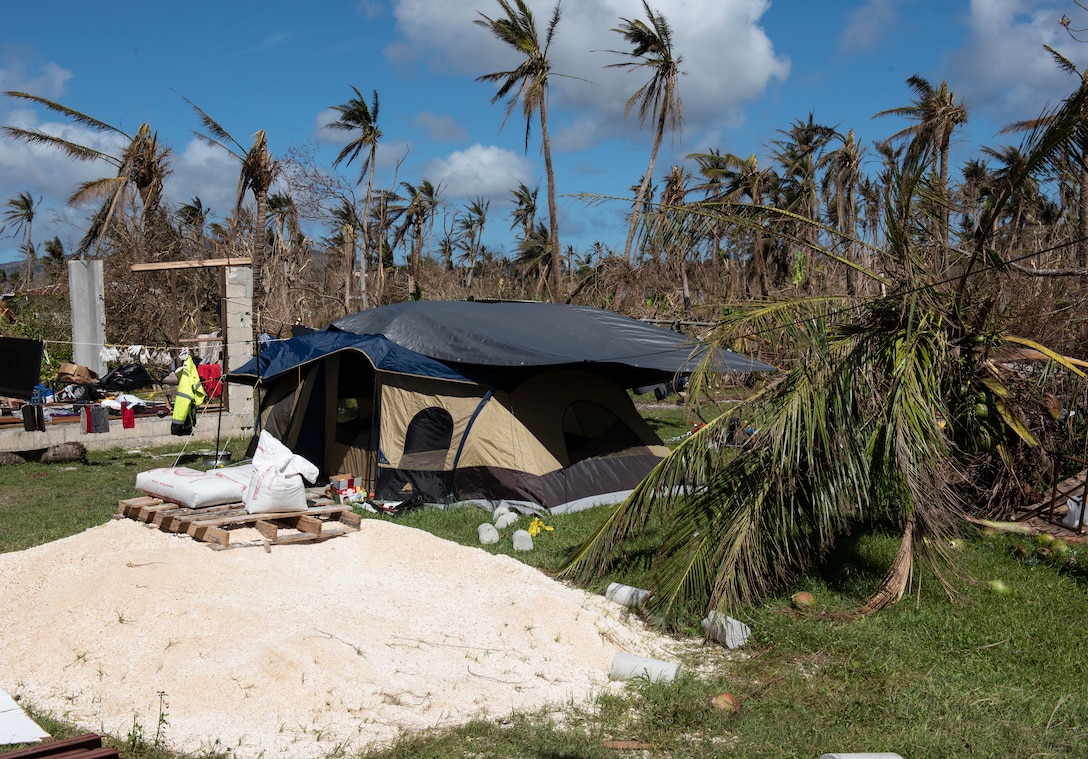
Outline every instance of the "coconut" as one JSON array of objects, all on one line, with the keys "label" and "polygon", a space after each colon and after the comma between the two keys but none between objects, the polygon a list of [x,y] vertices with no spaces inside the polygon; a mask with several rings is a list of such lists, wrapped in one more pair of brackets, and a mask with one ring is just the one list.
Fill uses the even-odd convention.
[{"label": "coconut", "polygon": [[805,610],[814,608],[816,604],[816,599],[812,594],[806,591],[801,591],[791,595],[791,603],[794,608]]},{"label": "coconut", "polygon": [[1005,594],[1009,593],[1009,587],[1001,580],[995,579],[989,581],[987,584],[988,588],[993,592],[997,594]]},{"label": "coconut", "polygon": [[717,709],[735,714],[739,713],[740,709],[740,700],[734,695],[727,692],[723,692],[712,698],[711,703]]}]

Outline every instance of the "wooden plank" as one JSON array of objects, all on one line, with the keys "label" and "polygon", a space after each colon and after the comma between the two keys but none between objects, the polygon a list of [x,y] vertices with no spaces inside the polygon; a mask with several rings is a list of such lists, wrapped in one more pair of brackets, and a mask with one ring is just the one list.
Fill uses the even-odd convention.
[{"label": "wooden plank", "polygon": [[118,512],[126,517],[133,518],[133,514],[138,513],[141,508],[158,503],[162,503],[161,499],[149,496],[143,496],[134,498],[119,500],[118,505]]},{"label": "wooden plank", "polygon": [[304,533],[298,533],[291,535],[281,535],[272,545],[284,545],[323,541],[329,538],[336,537],[346,534],[352,530],[341,527],[322,531],[320,534]]},{"label": "wooden plank", "polygon": [[65,739],[42,744],[27,748],[4,753],[0,755],[4,759],[33,759],[39,757],[51,757],[74,750],[89,750],[101,748],[102,744],[101,737],[95,734],[84,734]]},{"label": "wooden plank", "polygon": [[339,521],[356,530],[360,529],[361,526],[362,516],[352,511],[343,511],[339,516],[338,522]]},{"label": "wooden plank", "polygon": [[256,523],[255,527],[261,535],[270,541],[274,542],[277,540],[279,528],[274,523],[262,520]]},{"label": "wooden plank", "polygon": [[215,526],[199,526],[194,530],[190,530],[189,534],[197,540],[204,542],[212,543],[226,547],[230,545],[230,535],[229,531]]},{"label": "wooden plank", "polygon": [[238,507],[234,506],[196,510],[182,507],[171,513],[164,513],[160,521],[156,513],[155,522],[161,530],[168,532],[185,532],[188,524],[194,520],[218,517],[239,513]]},{"label": "wooden plank", "polygon": [[134,272],[161,271],[200,268],[216,268],[230,266],[251,266],[251,258],[226,258],[169,262],[141,263],[131,265],[130,270]]},{"label": "wooden plank", "polygon": [[174,509],[178,505],[168,502],[160,502],[156,504],[151,504],[141,507],[133,518],[143,522],[148,522],[152,519],[153,515],[159,511]]},{"label": "wooden plank", "polygon": [[236,524],[240,526],[260,520],[276,521],[308,516],[326,515],[331,516],[345,511],[343,506],[313,507],[304,511],[276,512],[267,512],[250,514],[244,510],[236,515],[230,514],[220,517],[204,518],[196,515],[192,521],[196,523],[213,526]]}]

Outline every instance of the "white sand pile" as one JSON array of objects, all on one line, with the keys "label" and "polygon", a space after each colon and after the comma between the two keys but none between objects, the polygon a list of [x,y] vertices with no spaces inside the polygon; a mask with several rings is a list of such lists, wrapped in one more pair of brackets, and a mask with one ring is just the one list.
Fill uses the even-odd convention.
[{"label": "white sand pile", "polygon": [[403,731],[458,724],[478,716],[493,716],[586,698],[606,687],[614,654],[622,652],[669,659],[670,641],[646,632],[616,604],[557,582],[515,560],[440,540],[425,532],[376,520],[364,520],[361,531],[317,544],[213,551],[206,545],[129,520],[118,520],[57,542],[0,557],[0,688],[83,728],[123,737],[138,724],[147,740],[155,736],[163,703],[165,742],[180,752],[228,748],[237,756],[325,757],[338,746],[354,749],[390,741]]}]

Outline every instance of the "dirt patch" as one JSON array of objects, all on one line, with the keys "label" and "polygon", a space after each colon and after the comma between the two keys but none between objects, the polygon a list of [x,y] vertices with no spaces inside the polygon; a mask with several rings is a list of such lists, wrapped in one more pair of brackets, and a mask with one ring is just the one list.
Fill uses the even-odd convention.
[{"label": "dirt patch", "polygon": [[69,538],[21,552],[0,555],[0,688],[81,727],[123,737],[136,725],[148,740],[160,730],[170,748],[183,752],[229,749],[236,756],[326,757],[340,747],[354,750],[394,740],[401,733],[584,699],[605,688],[623,687],[606,679],[616,652],[670,659],[675,650],[670,640],[651,634],[609,600],[561,584],[511,558],[441,540],[425,532],[377,520],[364,520],[361,531],[317,544],[213,551],[206,545],[129,520],[117,520]]}]

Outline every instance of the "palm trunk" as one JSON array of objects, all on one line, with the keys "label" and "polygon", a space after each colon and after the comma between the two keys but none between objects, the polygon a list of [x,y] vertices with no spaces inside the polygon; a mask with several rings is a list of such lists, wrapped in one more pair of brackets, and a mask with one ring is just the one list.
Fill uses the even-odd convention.
[{"label": "palm trunk", "polygon": [[562,263],[560,249],[558,227],[558,216],[555,192],[555,181],[550,146],[550,138],[548,130],[547,97],[541,99],[540,115],[542,134],[542,147],[544,156],[548,188],[549,222],[552,268],[553,299],[559,299],[561,291],[561,279]]}]

